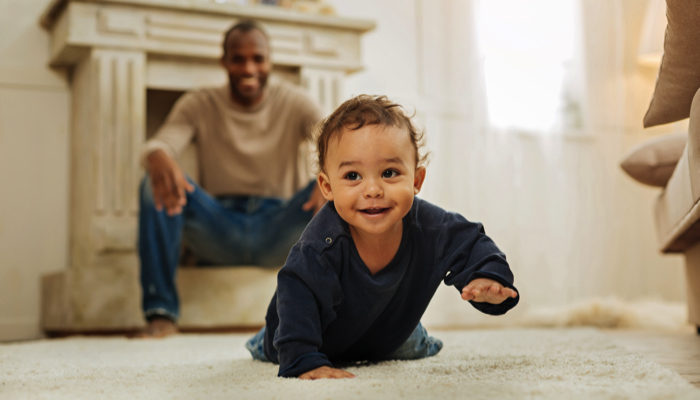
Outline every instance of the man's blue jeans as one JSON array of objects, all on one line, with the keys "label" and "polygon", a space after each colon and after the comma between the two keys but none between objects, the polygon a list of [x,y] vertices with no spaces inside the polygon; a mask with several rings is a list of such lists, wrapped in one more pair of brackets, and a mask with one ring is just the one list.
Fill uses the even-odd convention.
[{"label": "man's blue jeans", "polygon": [[188,178],[195,187],[194,193],[187,193],[187,203],[180,215],[168,216],[166,211],[156,211],[150,179],[148,174],[141,183],[138,246],[141,263],[141,281],[143,292],[143,309],[146,319],[159,315],[175,321],[179,315],[179,301],[175,283],[175,276],[180,254],[180,247],[183,242],[193,251],[201,265],[250,265],[279,267],[284,264],[291,248],[298,240],[313,215],[311,211],[303,211],[302,206],[308,199],[316,183],[312,182],[306,187],[287,200],[254,196],[214,198]]}]

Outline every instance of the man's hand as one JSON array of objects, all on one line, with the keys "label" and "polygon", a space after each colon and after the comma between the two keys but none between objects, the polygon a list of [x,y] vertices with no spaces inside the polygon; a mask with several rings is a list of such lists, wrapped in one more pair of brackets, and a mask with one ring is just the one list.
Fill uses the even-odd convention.
[{"label": "man's hand", "polygon": [[303,204],[302,208],[304,211],[308,211],[313,210],[314,215],[321,209],[326,202],[326,200],[323,196],[318,185],[315,185],[307,202]]},{"label": "man's hand", "polygon": [[153,189],[153,193],[156,209],[160,212],[164,207],[170,217],[181,213],[183,206],[187,203],[185,190],[190,193],[194,191],[194,186],[187,181],[182,171],[176,162],[162,150],[155,150],[147,156],[148,169]]},{"label": "man's hand", "polygon": [[500,304],[508,298],[514,298],[518,295],[515,290],[508,288],[493,280],[485,278],[478,278],[471,281],[467,286],[463,288],[461,296],[463,300],[469,301],[472,300],[476,302],[485,302],[493,304]]},{"label": "man's hand", "polygon": [[308,371],[303,374],[299,376],[299,379],[305,380],[328,379],[353,378],[356,376],[346,371],[326,366],[323,366],[318,368]]}]

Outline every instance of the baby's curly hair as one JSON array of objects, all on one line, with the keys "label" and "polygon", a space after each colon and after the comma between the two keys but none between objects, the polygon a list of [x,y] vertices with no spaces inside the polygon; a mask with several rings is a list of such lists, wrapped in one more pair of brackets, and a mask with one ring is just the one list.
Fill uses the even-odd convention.
[{"label": "baby's curly hair", "polygon": [[367,125],[373,125],[390,126],[406,130],[409,134],[410,138],[415,150],[416,167],[425,166],[428,161],[429,153],[423,150],[425,145],[425,132],[419,129],[413,124],[412,117],[407,115],[401,105],[392,102],[386,96],[366,95],[362,94],[346,101],[341,105],[328,117],[321,122],[316,132],[317,168],[319,172],[325,171],[326,156],[330,139],[336,136],[340,137],[345,129],[352,130],[357,130]]}]

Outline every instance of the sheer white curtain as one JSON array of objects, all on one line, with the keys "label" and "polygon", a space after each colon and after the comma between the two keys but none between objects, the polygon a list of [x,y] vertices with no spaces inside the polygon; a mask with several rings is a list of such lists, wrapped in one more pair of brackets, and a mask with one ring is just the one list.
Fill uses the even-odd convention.
[{"label": "sheer white curtain", "polygon": [[508,0],[483,0],[474,2],[474,23],[476,28],[477,50],[483,61],[483,74],[489,122],[492,127],[531,132],[540,134],[555,133],[564,129],[579,129],[582,123],[580,106],[582,93],[578,90],[581,86],[579,33],[580,33],[578,5],[576,0],[532,0],[528,1]]},{"label": "sheer white curtain", "polygon": [[[435,71],[442,71],[446,83],[438,94],[424,97],[422,116],[434,155],[423,196],[485,225],[486,231],[506,253],[516,276],[516,285],[522,293],[521,306],[499,321],[507,322],[537,308],[564,305],[589,298],[613,296],[627,300],[650,298],[682,300],[681,259],[661,256],[656,249],[652,213],[653,200],[659,190],[642,188],[623,175],[617,164],[626,147],[648,135],[641,130],[641,118],[651,93],[635,66],[636,51],[646,0],[445,0],[442,12],[421,20],[423,32],[439,29],[444,50]],[[429,325],[485,324],[496,321],[455,306],[453,289],[440,290],[424,320]]]}]

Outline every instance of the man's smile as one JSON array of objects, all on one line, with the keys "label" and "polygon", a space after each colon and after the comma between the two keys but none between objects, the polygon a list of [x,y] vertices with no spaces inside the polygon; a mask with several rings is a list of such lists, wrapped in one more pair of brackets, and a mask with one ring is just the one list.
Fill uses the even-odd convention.
[{"label": "man's smile", "polygon": [[244,77],[239,79],[239,84],[247,86],[257,86],[259,83],[259,78],[255,76],[251,77]]}]

